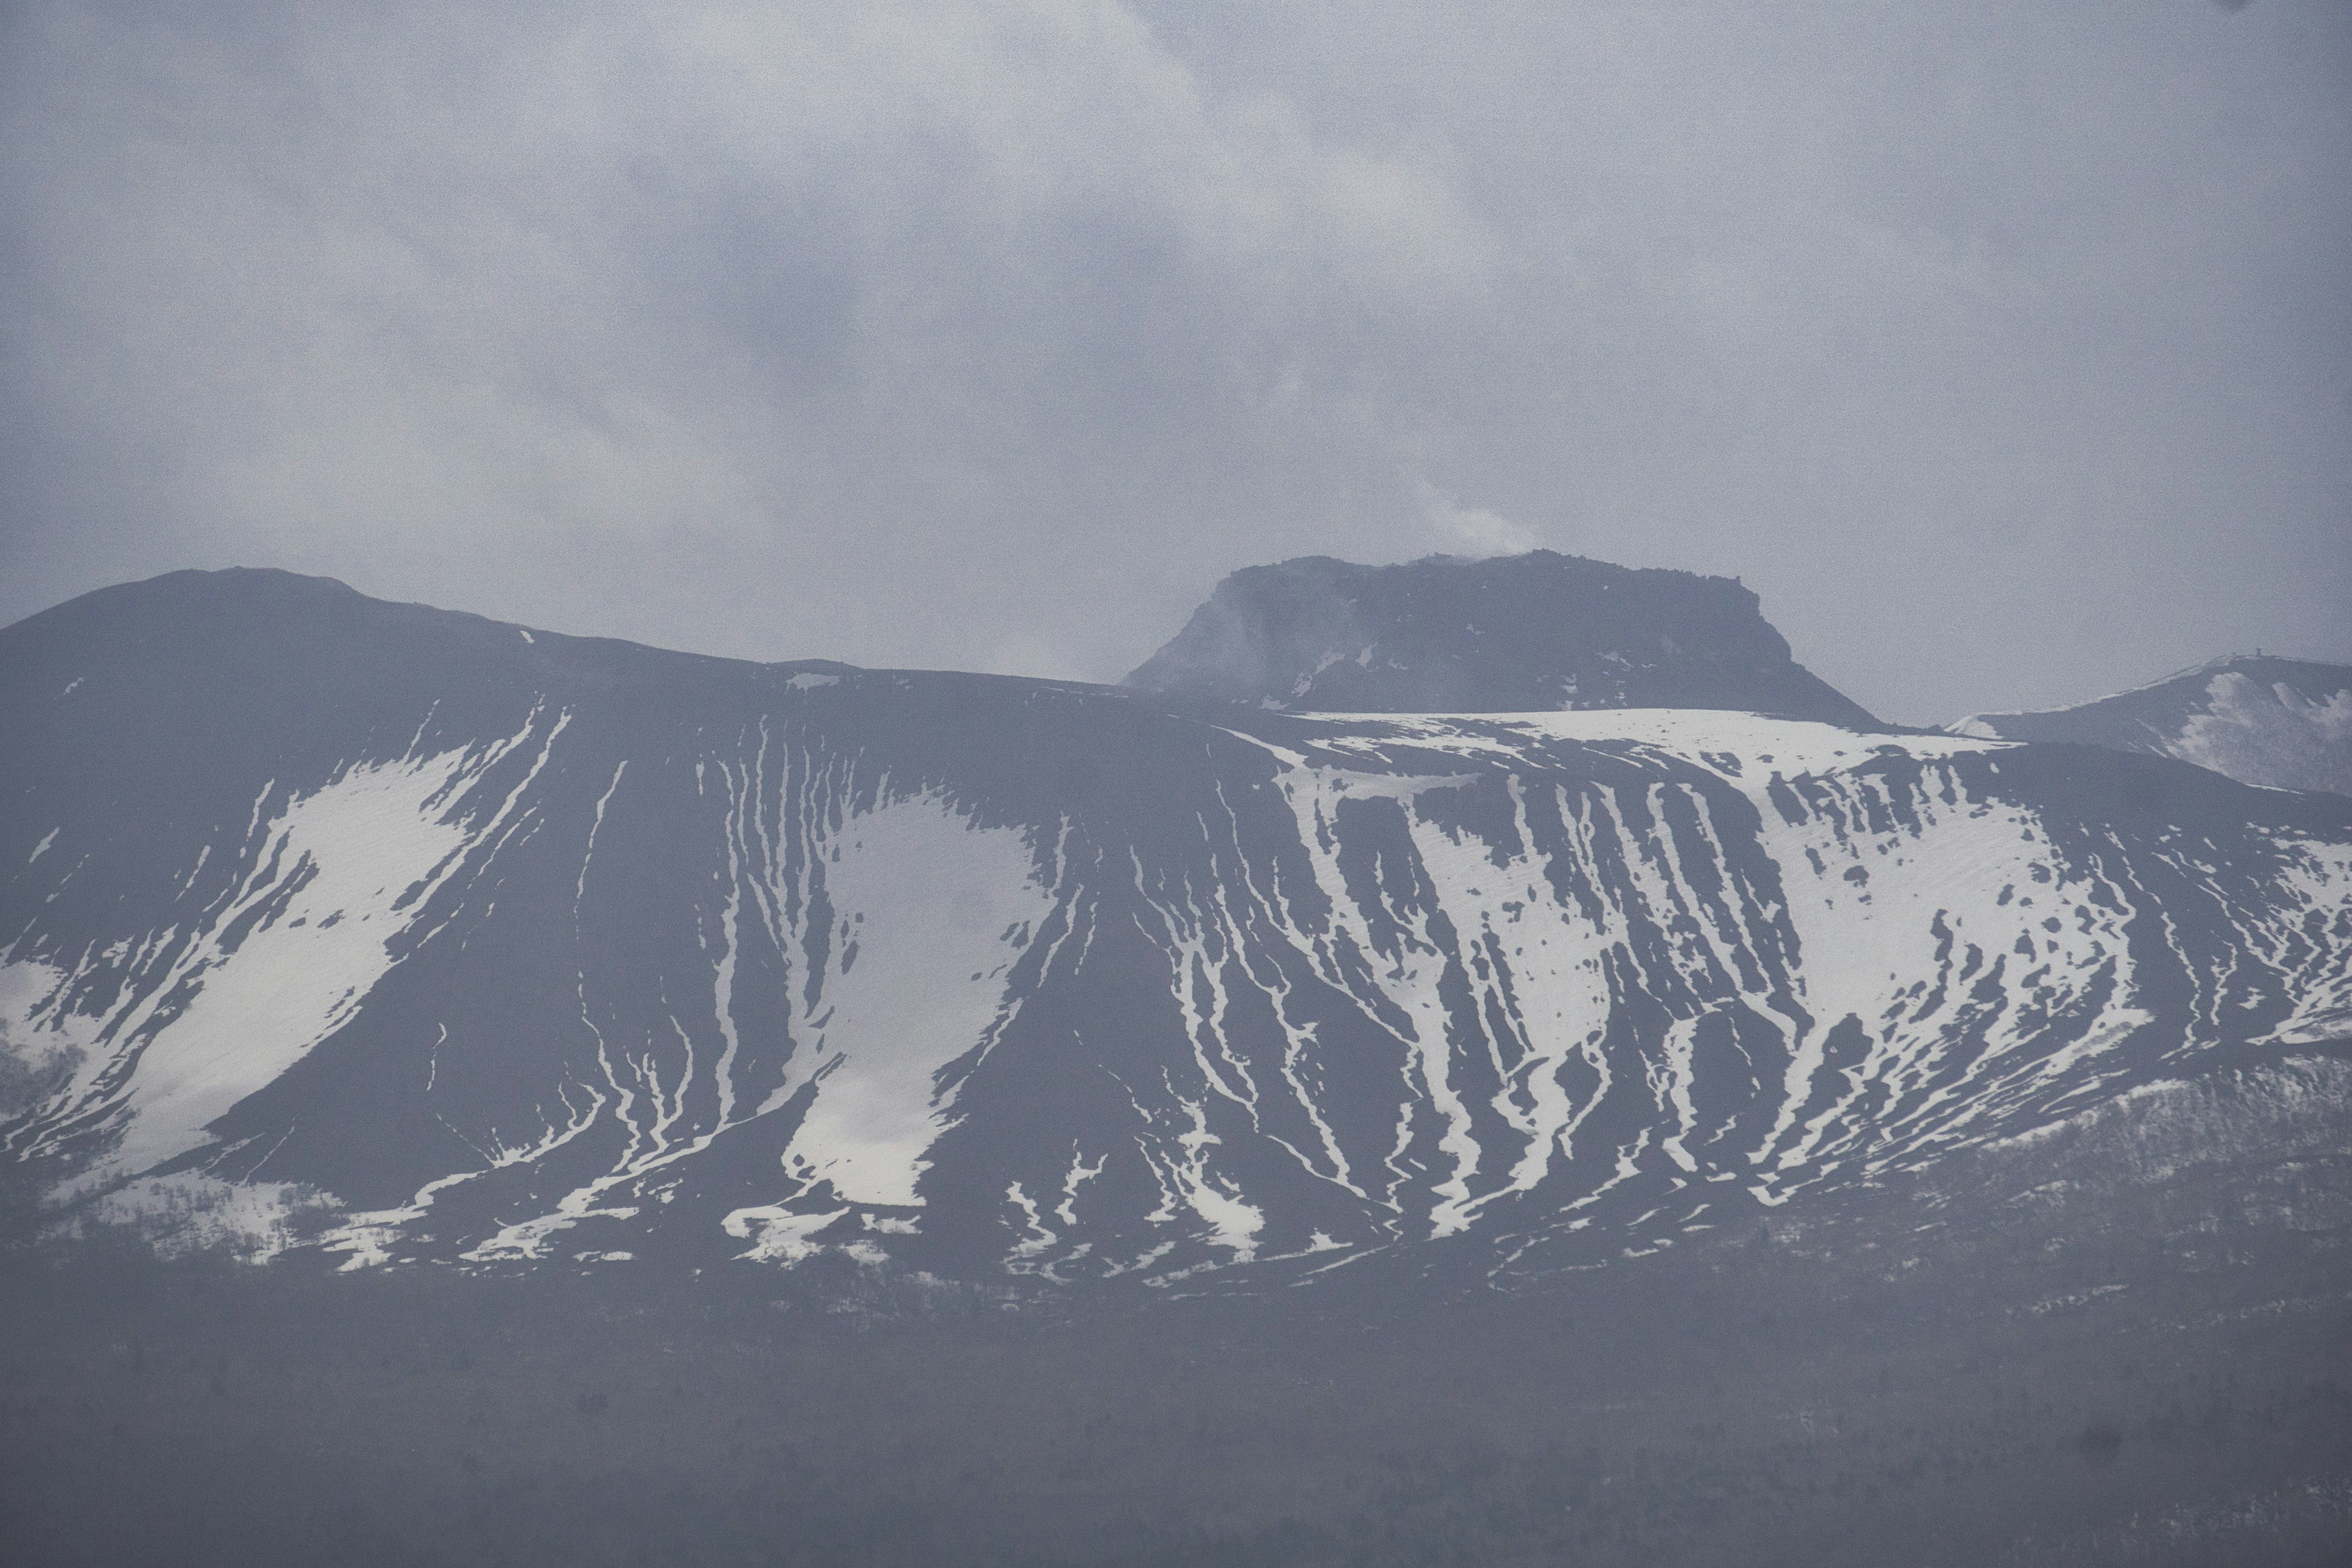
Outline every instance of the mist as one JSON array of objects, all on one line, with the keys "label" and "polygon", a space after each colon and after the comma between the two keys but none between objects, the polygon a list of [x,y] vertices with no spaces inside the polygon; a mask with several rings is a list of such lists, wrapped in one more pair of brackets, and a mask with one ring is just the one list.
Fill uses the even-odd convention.
[{"label": "mist", "polygon": [[699,652],[1110,679],[1141,661],[1229,570],[1302,554],[1377,562],[1534,548],[1744,578],[1806,663],[1872,710],[1906,722],[2084,700],[2235,648],[2352,657],[2352,318],[2340,267],[2352,237],[2352,19],[2332,3],[1748,8],[1734,18],[1678,6],[1160,6],[1074,3],[863,8],[393,5],[362,9],[27,4],[0,22],[0,620],[102,584],[186,566],[267,565],[339,577],[369,593]]}]

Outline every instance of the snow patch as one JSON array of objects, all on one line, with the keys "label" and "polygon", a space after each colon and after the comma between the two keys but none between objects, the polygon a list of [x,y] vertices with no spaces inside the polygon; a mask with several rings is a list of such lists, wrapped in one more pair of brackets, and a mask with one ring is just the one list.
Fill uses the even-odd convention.
[{"label": "snow patch", "polygon": [[844,826],[835,844],[840,858],[825,867],[826,894],[856,953],[824,976],[821,1020],[797,1047],[786,1082],[769,1100],[773,1106],[813,1081],[816,1095],[784,1156],[787,1165],[814,1179],[826,1180],[848,1202],[887,1207],[919,1206],[917,1186],[930,1146],[949,1123],[954,1091],[938,1081],[941,1068],[990,1040],[1015,1005],[1008,974],[1023,950],[1020,935],[1042,922],[1054,905],[1026,834],[1013,827],[982,827],[943,796],[926,795],[891,802]]},{"label": "snow patch", "polygon": [[2206,710],[2190,717],[2168,749],[2176,757],[2246,783],[2292,789],[2320,790],[2352,795],[2352,689],[2313,699],[2282,682],[2264,687],[2240,671],[2225,671],[2215,676],[2206,687]]},{"label": "snow patch", "polygon": [[248,1264],[265,1264],[298,1242],[297,1222],[305,1216],[331,1213],[336,1200],[301,1184],[262,1182],[231,1183],[193,1172],[136,1180],[103,1195],[93,1206],[89,1218],[98,1225],[126,1227],[139,1232],[159,1257],[169,1258],[202,1252],[224,1251]]},{"label": "snow patch", "polygon": [[[196,930],[174,945],[153,932],[89,955],[66,983],[50,984],[19,1024],[83,1047],[90,1058],[27,1148],[37,1152],[61,1120],[102,1117],[122,1133],[108,1159],[79,1184],[87,1188],[150,1170],[210,1141],[207,1126],[285,1071],[355,1015],[373,986],[395,963],[391,945],[423,917],[436,890],[464,868],[471,849],[504,830],[521,787],[497,811],[469,821],[463,787],[530,738],[525,731],[488,746],[351,765],[316,792],[291,798],[265,822],[275,783],[260,792],[243,850],[243,879],[228,896],[198,914]],[[127,967],[132,972],[109,1013],[89,1017],[68,1010],[76,984],[96,969]],[[562,715],[546,733],[532,768],[534,774],[569,719]],[[21,997],[30,973],[15,964],[14,989]],[[127,1081],[111,1068],[136,1053]]]},{"label": "snow patch", "polygon": [[727,1236],[751,1241],[751,1248],[736,1256],[741,1259],[788,1265],[801,1262],[824,1249],[814,1237],[851,1211],[844,1208],[815,1215],[798,1215],[776,1205],[739,1208],[726,1215],[721,1225]]}]

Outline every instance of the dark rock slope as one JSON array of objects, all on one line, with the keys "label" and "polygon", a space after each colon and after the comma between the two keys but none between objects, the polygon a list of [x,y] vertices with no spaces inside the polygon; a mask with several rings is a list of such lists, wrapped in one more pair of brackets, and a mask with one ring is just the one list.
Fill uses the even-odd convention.
[{"label": "dark rock slope", "polygon": [[1870,714],[1793,661],[1788,643],[1760,615],[1757,596],[1733,580],[1664,570],[1637,570],[1542,551],[1489,561],[1433,557],[1402,565],[1368,566],[1313,556],[1230,574],[1174,638],[1125,680],[1129,688],[1174,697],[1241,701],[1283,710],[1339,712],[1509,712],[1652,707],[1742,710],[1875,728]]}]

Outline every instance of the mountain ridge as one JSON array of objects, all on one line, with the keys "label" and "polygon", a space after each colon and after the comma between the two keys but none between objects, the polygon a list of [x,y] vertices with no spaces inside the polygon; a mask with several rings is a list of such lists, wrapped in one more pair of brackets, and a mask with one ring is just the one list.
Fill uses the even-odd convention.
[{"label": "mountain ridge", "polygon": [[273,579],[171,579],[0,632],[0,787],[16,805],[0,829],[0,1024],[44,1087],[0,1128],[16,1165],[49,1173],[83,1217],[210,1204],[269,1247],[318,1247],[347,1263],[793,1265],[822,1256],[954,1278],[1178,1280],[1234,1268],[1302,1277],[1381,1254],[1502,1280],[1659,1247],[1736,1216],[2041,1127],[2158,1078],[2352,1033],[2352,804],[2252,789],[2173,760],[1685,709],[1359,716],[1168,706],[1144,693],[1012,678],[709,660],[296,587],[302,616],[258,614]]},{"label": "mountain ridge", "polygon": [[1947,727],[1947,733],[2021,741],[2068,741],[2182,760],[2251,784],[2352,795],[2352,667],[2276,656],[2229,654],[2127,690],[2061,709],[1972,714]]}]

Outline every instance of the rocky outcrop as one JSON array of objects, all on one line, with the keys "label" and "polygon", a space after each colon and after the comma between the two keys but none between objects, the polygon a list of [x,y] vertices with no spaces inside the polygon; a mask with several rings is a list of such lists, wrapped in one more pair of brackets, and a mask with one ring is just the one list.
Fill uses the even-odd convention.
[{"label": "rocky outcrop", "polygon": [[1125,679],[1129,687],[1180,699],[1234,701],[1300,712],[1507,712],[1656,707],[1750,711],[1875,728],[1870,714],[1793,660],[1788,642],[1762,617],[1756,595],[1732,579],[1625,567],[1543,551],[1481,561],[1436,556],[1402,565],[1369,566],[1314,556],[1230,574],[1177,637]]}]

